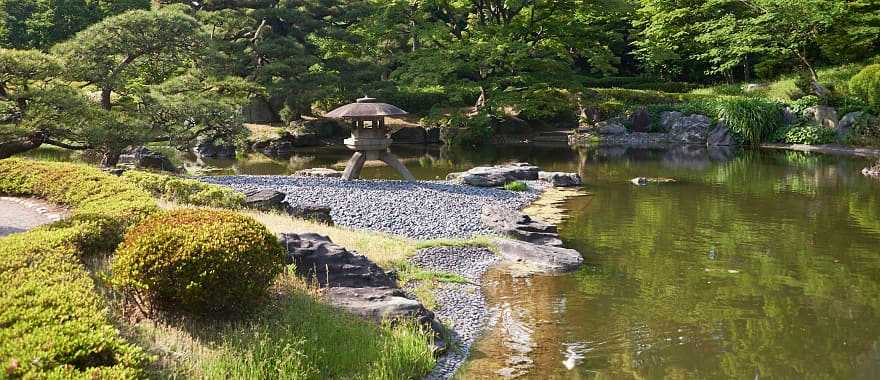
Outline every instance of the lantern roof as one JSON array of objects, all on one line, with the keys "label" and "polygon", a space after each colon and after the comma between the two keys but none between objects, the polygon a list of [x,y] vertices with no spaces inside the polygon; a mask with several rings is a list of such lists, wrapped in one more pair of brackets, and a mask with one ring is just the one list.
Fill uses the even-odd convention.
[{"label": "lantern roof", "polygon": [[409,113],[393,105],[377,102],[376,99],[365,96],[359,99],[354,103],[348,104],[340,107],[324,115],[329,118],[359,118],[380,117],[405,115]]}]

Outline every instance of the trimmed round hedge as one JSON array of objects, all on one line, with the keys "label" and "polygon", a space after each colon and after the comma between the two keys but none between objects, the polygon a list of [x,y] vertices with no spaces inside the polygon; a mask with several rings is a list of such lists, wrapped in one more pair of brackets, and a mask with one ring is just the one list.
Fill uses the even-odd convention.
[{"label": "trimmed round hedge", "polygon": [[850,79],[849,84],[850,92],[868,103],[872,107],[876,110],[880,111],[880,64],[874,64],[866,67]]},{"label": "trimmed round hedge", "polygon": [[260,300],[273,280],[283,268],[284,249],[277,240],[264,226],[253,219],[231,211],[218,211],[198,209],[182,209],[159,214],[145,220],[130,231],[117,251],[112,264],[113,284],[150,302],[150,308],[158,308],[202,314],[218,312],[243,312]]}]

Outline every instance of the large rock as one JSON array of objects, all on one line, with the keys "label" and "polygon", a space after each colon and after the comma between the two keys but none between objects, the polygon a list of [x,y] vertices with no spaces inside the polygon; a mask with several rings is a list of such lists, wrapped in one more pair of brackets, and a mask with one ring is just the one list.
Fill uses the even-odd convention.
[{"label": "large rock", "polygon": [[709,129],[711,125],[711,120],[705,115],[695,114],[677,118],[670,126],[669,133],[674,140],[687,144],[706,144],[709,133]]},{"label": "large rock", "polygon": [[709,133],[707,137],[707,146],[732,146],[737,144],[732,134],[724,120],[720,120],[716,125]]},{"label": "large rock", "polygon": [[332,210],[329,206],[311,205],[302,205],[285,203],[285,210],[291,217],[313,221],[319,223],[330,225],[335,225],[331,215]]},{"label": "large rock", "polygon": [[481,211],[481,220],[483,224],[501,234],[523,241],[535,244],[561,247],[563,243],[558,234],[557,226],[533,220],[526,214],[501,207],[495,206],[486,206]]},{"label": "large rock", "polygon": [[601,135],[621,135],[626,133],[627,131],[625,127],[622,123],[617,120],[612,119],[612,120],[603,121],[596,124],[596,132]]},{"label": "large rock", "polygon": [[246,198],[243,204],[246,207],[266,211],[285,211],[285,205],[284,201],[286,197],[285,193],[270,189],[259,189],[245,192]]},{"label": "large rock", "polygon": [[343,247],[333,243],[328,237],[316,234],[308,233],[306,234],[282,234],[280,240],[287,250],[287,264],[295,264],[297,274],[315,282],[319,287],[343,287],[352,288],[375,287],[397,287],[395,278],[364,256],[353,254]]},{"label": "large rock", "polygon": [[554,172],[545,172],[541,171],[538,175],[539,179],[551,183],[555,187],[572,187],[581,186],[583,183],[581,176],[576,173]]},{"label": "large rock", "polygon": [[427,139],[427,134],[425,129],[421,127],[406,127],[400,129],[392,134],[391,137],[395,143],[414,144],[425,144]]},{"label": "large rock", "polygon": [[836,129],[839,122],[837,112],[833,107],[820,105],[811,107],[804,110],[804,117],[809,120],[813,120],[824,127]]},{"label": "large rock", "polygon": [[235,146],[229,145],[217,145],[214,141],[208,140],[203,140],[193,149],[194,153],[201,158],[235,158],[236,154]]},{"label": "large rock", "polygon": [[133,164],[139,168],[175,172],[179,170],[167,157],[160,153],[151,150],[145,147],[135,147],[119,158],[123,162],[128,162]]},{"label": "large rock", "polygon": [[424,326],[434,329],[438,337],[442,327],[435,319],[433,313],[425,308],[419,301],[413,298],[401,289],[385,287],[330,287],[323,291],[326,300],[331,304],[347,311],[378,323],[390,321],[413,320]]},{"label": "large rock", "polygon": [[309,169],[305,169],[295,172],[295,176],[316,177],[325,177],[338,178],[342,177],[342,172],[337,170],[326,168],[311,168]]},{"label": "large rock", "polygon": [[663,131],[669,132],[672,128],[672,127],[677,121],[683,117],[683,115],[681,112],[673,111],[667,111],[660,114],[660,124]]},{"label": "large rock", "polygon": [[344,121],[338,119],[324,118],[309,120],[303,120],[291,122],[289,126],[294,135],[309,136],[325,143],[339,142],[350,135],[351,131],[351,127]]},{"label": "large rock", "polygon": [[633,132],[649,132],[651,128],[651,120],[650,113],[644,108],[639,108],[630,115],[629,121]]},{"label": "large rock", "polygon": [[385,271],[366,257],[349,252],[343,247],[335,244],[325,235],[309,234],[282,234],[280,240],[287,250],[287,263],[295,265],[297,274],[306,278],[321,288],[325,300],[330,304],[377,323],[408,321],[414,321],[434,331],[435,346],[438,351],[443,351],[446,347],[443,337],[443,327],[436,319],[433,313],[425,308],[420,302],[399,288],[394,275]]},{"label": "large rock", "polygon": [[782,111],[783,121],[785,125],[790,125],[794,124],[798,121],[799,117],[791,108],[786,106]]},{"label": "large rock", "polygon": [[561,247],[535,244],[527,242],[503,239],[498,239],[495,243],[502,257],[508,261],[524,265],[533,271],[549,273],[559,273],[572,271],[577,269],[583,262],[583,258],[579,252],[575,250]]},{"label": "large rock", "polygon": [[507,183],[520,180],[538,180],[539,167],[526,163],[511,163],[513,164],[491,166],[477,167],[471,169],[463,173],[452,175],[453,179],[457,179],[468,185],[482,187],[493,187],[502,186]]},{"label": "large rock", "polygon": [[864,113],[862,112],[850,112],[843,116],[839,121],[838,126],[837,133],[840,138],[845,137],[861,118],[863,117]]}]

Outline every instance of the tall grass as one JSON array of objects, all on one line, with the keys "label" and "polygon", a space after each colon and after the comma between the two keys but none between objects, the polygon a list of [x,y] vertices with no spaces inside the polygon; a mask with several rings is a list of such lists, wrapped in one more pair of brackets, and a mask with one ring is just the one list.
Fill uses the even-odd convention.
[{"label": "tall grass", "polygon": [[783,125],[782,107],[779,103],[763,99],[731,97],[718,102],[718,119],[724,119],[732,132],[741,137],[744,143],[755,145],[767,140],[775,131]]},{"label": "tall grass", "polygon": [[246,379],[407,379],[420,378],[434,367],[435,361],[430,333],[413,323],[385,324],[379,326],[319,302],[315,291],[291,274],[282,274],[273,290],[275,296],[257,316],[244,321],[226,322],[195,320],[164,322],[143,321],[135,327],[134,338],[162,357],[153,373],[155,378]]}]

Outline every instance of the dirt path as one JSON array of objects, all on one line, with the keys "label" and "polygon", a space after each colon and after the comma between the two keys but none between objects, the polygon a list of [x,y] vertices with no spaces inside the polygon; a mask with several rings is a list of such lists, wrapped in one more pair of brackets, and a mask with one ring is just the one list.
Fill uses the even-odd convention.
[{"label": "dirt path", "polygon": [[22,232],[32,228],[59,220],[63,217],[65,210],[40,200],[28,198],[0,197],[0,237],[8,235],[13,233]]}]

